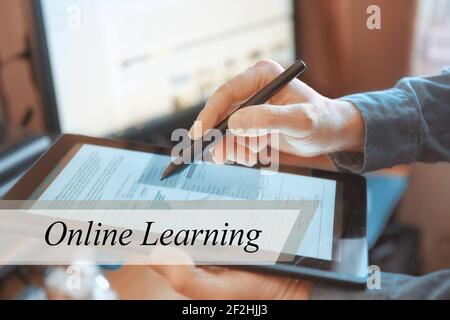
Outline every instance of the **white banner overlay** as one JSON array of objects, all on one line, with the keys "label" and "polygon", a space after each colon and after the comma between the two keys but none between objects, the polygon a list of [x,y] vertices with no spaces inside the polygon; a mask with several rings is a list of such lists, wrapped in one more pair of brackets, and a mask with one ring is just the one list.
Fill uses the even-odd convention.
[{"label": "white banner overlay", "polygon": [[202,207],[198,204],[185,206],[172,203],[165,209],[130,209],[126,206],[110,208],[78,209],[59,209],[52,201],[51,210],[38,203],[20,210],[14,206],[6,206],[0,212],[0,264],[7,265],[64,265],[79,262],[98,264],[179,264],[180,260],[156,260],[152,253],[155,248],[175,247],[183,251],[197,264],[212,265],[250,265],[273,264],[280,261],[289,262],[304,249],[307,236],[318,207],[318,201],[303,201],[283,206],[279,201],[274,205],[243,206],[236,208],[227,207],[227,203],[213,205],[209,208]]}]

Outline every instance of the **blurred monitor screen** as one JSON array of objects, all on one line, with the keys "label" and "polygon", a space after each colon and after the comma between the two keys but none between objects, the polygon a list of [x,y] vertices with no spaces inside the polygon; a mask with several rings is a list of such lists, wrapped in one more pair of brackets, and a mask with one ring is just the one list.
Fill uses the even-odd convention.
[{"label": "blurred monitor screen", "polygon": [[62,132],[104,136],[138,125],[160,116],[170,115],[181,109],[198,105],[205,101],[221,83],[263,58],[273,59],[286,66],[295,59],[294,30],[294,13],[292,1],[286,0],[82,0],[41,0],[41,10],[56,102],[59,125]]}]

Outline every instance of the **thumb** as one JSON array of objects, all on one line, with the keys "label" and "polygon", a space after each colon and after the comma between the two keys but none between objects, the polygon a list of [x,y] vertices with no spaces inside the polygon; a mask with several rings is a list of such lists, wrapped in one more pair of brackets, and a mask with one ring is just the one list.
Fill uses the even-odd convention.
[{"label": "thumb", "polygon": [[[151,254],[150,260],[152,263],[149,267],[167,279],[174,290],[179,293],[187,297],[194,299],[243,299],[248,298],[248,294],[247,289],[257,286],[261,282],[260,275],[256,274],[249,274],[243,271],[235,270],[219,269],[215,272],[210,272],[203,268],[196,267],[190,257],[180,249],[172,247],[156,247]],[[250,292],[258,292],[261,290],[250,290]]]}]

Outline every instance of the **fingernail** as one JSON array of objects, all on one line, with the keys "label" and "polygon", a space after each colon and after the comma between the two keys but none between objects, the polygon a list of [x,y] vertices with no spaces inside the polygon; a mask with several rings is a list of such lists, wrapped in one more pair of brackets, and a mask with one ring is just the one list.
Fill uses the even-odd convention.
[{"label": "fingernail", "polygon": [[221,165],[225,164],[225,161],[221,158],[223,157],[218,157],[217,153],[215,152],[215,148],[213,148],[209,151],[211,152],[212,160],[213,160],[215,164],[221,164]]}]

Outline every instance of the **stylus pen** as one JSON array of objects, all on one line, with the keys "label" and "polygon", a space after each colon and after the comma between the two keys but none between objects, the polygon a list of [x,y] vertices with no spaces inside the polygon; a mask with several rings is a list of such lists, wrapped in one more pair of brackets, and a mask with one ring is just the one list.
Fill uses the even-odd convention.
[{"label": "stylus pen", "polygon": [[[298,60],[276,78],[244,103],[237,108],[233,113],[240,109],[254,105],[264,104],[290,82],[301,74],[306,70],[306,65],[302,60]],[[167,166],[160,179],[163,180],[182,169],[188,165],[181,159],[186,159],[185,155],[190,155],[190,164],[202,158],[204,151],[209,148],[213,144],[217,143],[217,141],[206,141],[203,139],[201,148],[193,148],[196,142],[193,140],[190,146],[182,151],[181,155]],[[228,127],[228,122],[229,118],[232,114],[231,114],[214,128],[221,131],[224,136]]]}]

